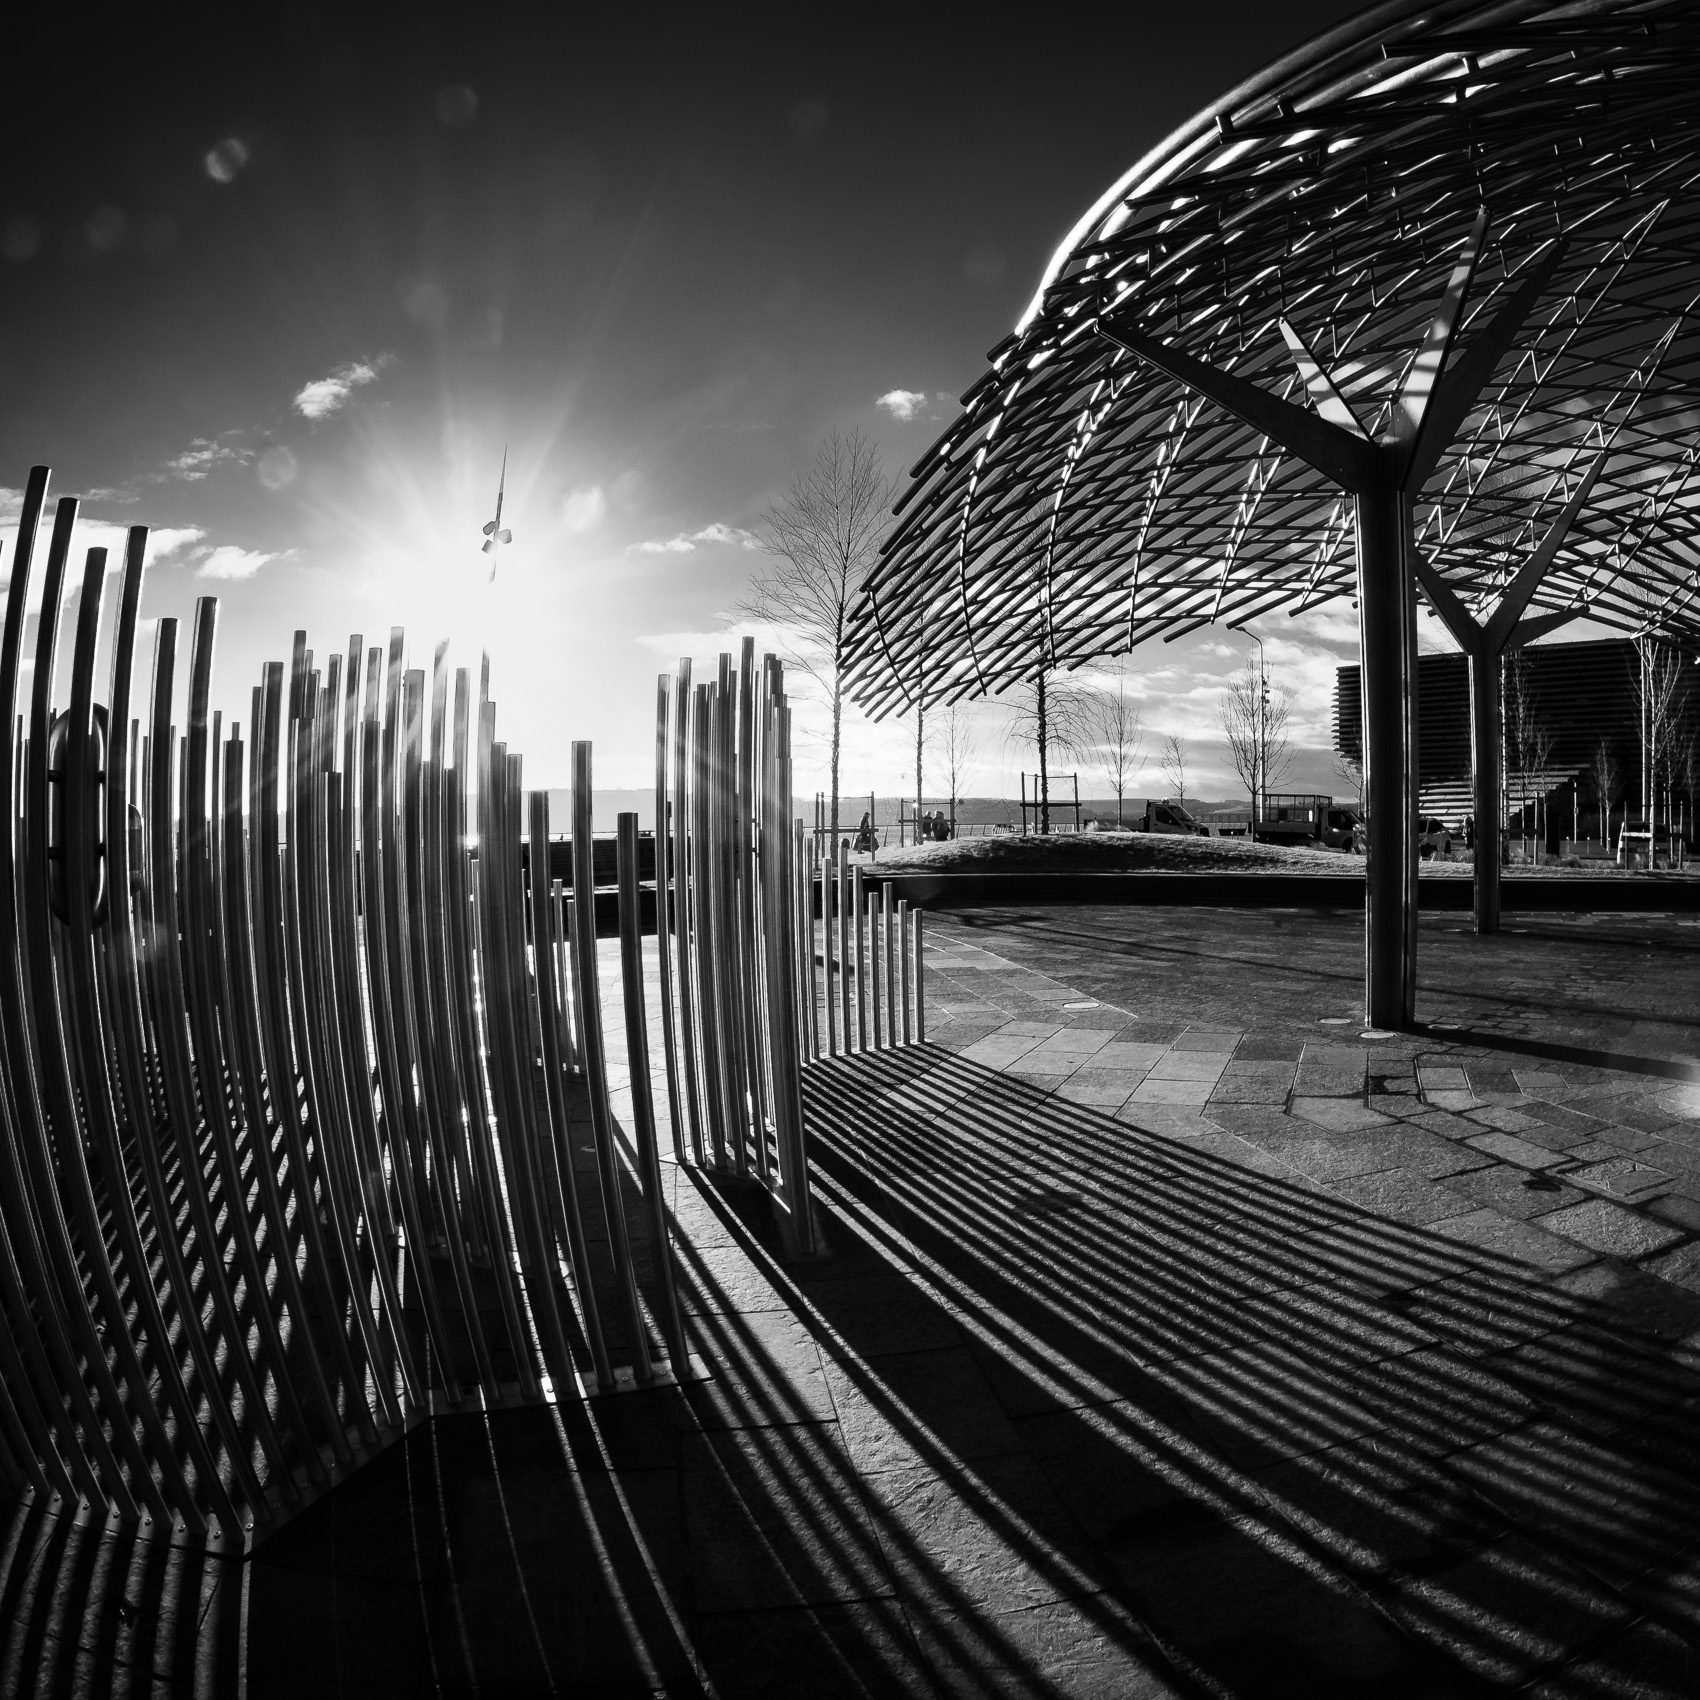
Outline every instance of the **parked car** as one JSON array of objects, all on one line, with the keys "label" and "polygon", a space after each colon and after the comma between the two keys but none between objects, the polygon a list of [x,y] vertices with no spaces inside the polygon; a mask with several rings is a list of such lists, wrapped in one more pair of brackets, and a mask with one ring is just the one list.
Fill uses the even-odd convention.
[{"label": "parked car", "polygon": [[1426,858],[1437,855],[1445,857],[1450,855],[1454,831],[1444,821],[1436,817],[1420,816],[1417,825],[1417,843],[1419,855]]},{"label": "parked car", "polygon": [[1362,844],[1357,841],[1357,830],[1361,825],[1361,818],[1355,810],[1341,806],[1329,806],[1326,811],[1320,842],[1323,847],[1336,849],[1346,852],[1362,849]]}]

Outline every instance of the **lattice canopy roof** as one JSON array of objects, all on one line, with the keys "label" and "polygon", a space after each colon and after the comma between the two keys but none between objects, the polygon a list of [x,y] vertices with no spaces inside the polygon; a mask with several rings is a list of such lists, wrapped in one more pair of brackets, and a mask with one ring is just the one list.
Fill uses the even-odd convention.
[{"label": "lattice canopy roof", "polygon": [[963,402],[963,414],[917,465],[892,536],[856,610],[848,678],[853,695],[875,713],[997,690],[1030,673],[1043,655],[1065,668],[1148,639],[1283,608],[1295,612],[1355,592],[1351,502],[1304,462],[1099,334],[1105,312],[1301,406],[1309,403],[1279,325],[1284,316],[1328,364],[1365,428],[1379,433],[1480,211],[1488,210],[1488,237],[1459,337],[1463,347],[1562,236],[1559,266],[1416,501],[1417,544],[1471,607],[1488,609],[1608,443],[1612,455],[1531,610],[1577,608],[1624,630],[1700,640],[1700,6],[1693,0],[1605,0],[1556,6],[1532,0],[1394,0],[1311,42],[1234,90],[1146,155],[1089,211],[1050,262],[1036,298]]}]

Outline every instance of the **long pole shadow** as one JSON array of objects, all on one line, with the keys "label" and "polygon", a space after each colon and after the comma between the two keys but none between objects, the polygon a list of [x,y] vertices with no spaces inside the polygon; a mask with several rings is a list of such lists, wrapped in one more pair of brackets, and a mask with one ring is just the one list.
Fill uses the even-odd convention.
[{"label": "long pole shadow", "polygon": [[[814,1073],[809,1102],[824,1195],[861,1236],[900,1260],[964,1330],[1020,1441],[1087,1534],[1110,1591],[1181,1668],[1220,1693],[1461,1693],[1584,1661],[1613,1680],[1633,1681],[1646,1659],[1693,1660],[1682,1582],[1697,1509],[1687,1432],[1700,1381],[1657,1334],[1635,1337],[1603,1303],[1533,1280],[1523,1268],[1033,1091],[940,1051],[867,1058]],[[818,1318],[859,1362],[859,1388],[893,1424],[927,1430],[887,1359],[857,1350],[859,1319],[823,1281],[807,1291]],[[978,1468],[941,1447],[935,1431],[933,1468]]]}]

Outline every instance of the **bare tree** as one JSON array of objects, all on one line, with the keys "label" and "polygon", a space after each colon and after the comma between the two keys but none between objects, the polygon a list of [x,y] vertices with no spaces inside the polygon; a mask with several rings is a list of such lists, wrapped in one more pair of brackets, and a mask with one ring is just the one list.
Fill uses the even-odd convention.
[{"label": "bare tree", "polygon": [[1061,676],[1055,668],[1041,663],[1015,690],[1011,699],[1008,737],[1011,744],[1036,750],[1038,763],[1039,829],[1043,835],[1050,832],[1049,783],[1051,758],[1060,755],[1078,758],[1091,745],[1090,694],[1076,682]]},{"label": "bare tree", "polygon": [[1589,765],[1588,772],[1599,816],[1599,828],[1604,848],[1610,852],[1610,817],[1621,784],[1620,767],[1614,748],[1605,734],[1601,734],[1596,743]]},{"label": "bare tree", "polygon": [[1670,795],[1679,767],[1680,726],[1685,705],[1681,674],[1681,654],[1672,647],[1647,636],[1636,640],[1638,663],[1636,690],[1640,730],[1642,787],[1641,814],[1649,829],[1655,828],[1660,789],[1664,790],[1668,826]]},{"label": "bare tree", "polygon": [[1700,784],[1700,727],[1696,711],[1700,706],[1691,692],[1677,724],[1672,744],[1672,771],[1683,795],[1685,805],[1678,832],[1682,845],[1681,855],[1686,859],[1686,842],[1694,836],[1696,791]]},{"label": "bare tree", "polygon": [[827,699],[830,719],[830,832],[835,843],[839,830],[839,773],[843,703],[841,672],[846,646],[848,612],[885,534],[896,489],[876,449],[857,428],[846,435],[834,432],[822,443],[809,470],[796,476],[785,498],[768,507],[757,530],[771,564],[752,584],[738,612],[781,629],[787,660],[817,683]]},{"label": "bare tree", "polygon": [[[1538,846],[1544,846],[1547,841],[1550,812],[1550,797],[1549,772],[1555,740],[1551,727],[1542,719],[1536,716],[1528,730],[1528,750],[1530,770],[1538,775],[1534,826]],[[1538,847],[1534,860],[1539,861],[1542,850]]]},{"label": "bare tree", "polygon": [[1337,751],[1335,761],[1335,774],[1353,789],[1358,814],[1363,814],[1363,770],[1361,760],[1346,753]]},{"label": "bare tree", "polygon": [[[1508,801],[1512,780],[1516,782],[1520,836],[1525,839],[1524,856],[1529,857],[1528,836],[1532,824],[1529,812],[1531,778],[1544,787],[1544,765],[1550,757],[1551,737],[1541,712],[1533,682],[1533,670],[1525,649],[1510,650],[1503,658],[1503,727],[1508,758],[1504,767]],[[1537,792],[1537,803],[1544,792]]]},{"label": "bare tree", "polygon": [[1170,733],[1165,738],[1162,754],[1159,759],[1159,766],[1177,801],[1185,803],[1188,778],[1188,758],[1185,739]]},{"label": "bare tree", "polygon": [[978,740],[974,726],[964,706],[959,703],[953,703],[941,712],[938,738],[939,748],[945,767],[949,793],[949,812],[952,837],[955,833],[957,806],[961,783],[977,747]]},{"label": "bare tree", "polygon": [[1115,688],[1097,692],[1089,705],[1089,731],[1116,800],[1118,828],[1124,825],[1124,800],[1127,789],[1142,767],[1145,741],[1141,716],[1127,694],[1127,664],[1124,656],[1115,664]]},{"label": "bare tree", "polygon": [[1226,735],[1234,767],[1251,795],[1252,837],[1265,799],[1291,766],[1292,752],[1288,726],[1290,710],[1286,691],[1278,688],[1271,692],[1266,672],[1248,657],[1244,669],[1227,682],[1220,705],[1221,722]]}]

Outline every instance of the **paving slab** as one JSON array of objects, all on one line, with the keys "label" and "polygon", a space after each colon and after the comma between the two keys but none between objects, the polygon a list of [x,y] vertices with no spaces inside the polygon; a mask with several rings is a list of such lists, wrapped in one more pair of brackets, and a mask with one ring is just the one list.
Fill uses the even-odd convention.
[{"label": "paving slab", "polygon": [[1541,1170],[1555,1165],[1563,1160],[1559,1154],[1509,1133],[1495,1131],[1471,1136],[1465,1141],[1472,1148],[1506,1162],[1531,1170]]},{"label": "paving slab", "polygon": [[1567,1237],[1596,1251],[1630,1259],[1664,1249],[1681,1238],[1681,1230],[1672,1225],[1653,1220],[1602,1198],[1569,1205],[1542,1218],[1542,1228]]},{"label": "paving slab", "polygon": [[[723,1694],[1439,1696],[1504,1684],[1540,1696],[1693,1694],[1700,1635],[1700,1563],[1691,1490],[1700,1464],[1700,1090],[1681,1074],[1693,1043],[1672,1012],[1700,1008],[1700,937],[1660,945],[1661,993],[1647,988],[1640,932],[1537,924],[1486,941],[1437,916],[1422,922],[1421,1034],[1360,1041],[1361,914],[1092,909],[928,916],[930,1048],[826,1063],[804,1075],[823,1256],[787,1263],[760,1189],[667,1167],[683,1294],[706,1382],[562,1408],[561,1429],[518,1434],[507,1413],[417,1432],[415,1484],[436,1446],[442,1493],[343,1520],[341,1540],[301,1548],[285,1606],[302,1625],[363,1611],[364,1661],[334,1662],[330,1635],[290,1639],[255,1621],[252,1646],[291,1649],[294,1692],[332,1691],[349,1673],[422,1679],[430,1649],[449,1689],[687,1694],[696,1668]],[[640,1670],[622,1617],[594,1586],[604,1563],[661,1658]],[[558,1553],[595,1500],[608,1548]],[[498,1463],[458,1463],[496,1437]]]}]

